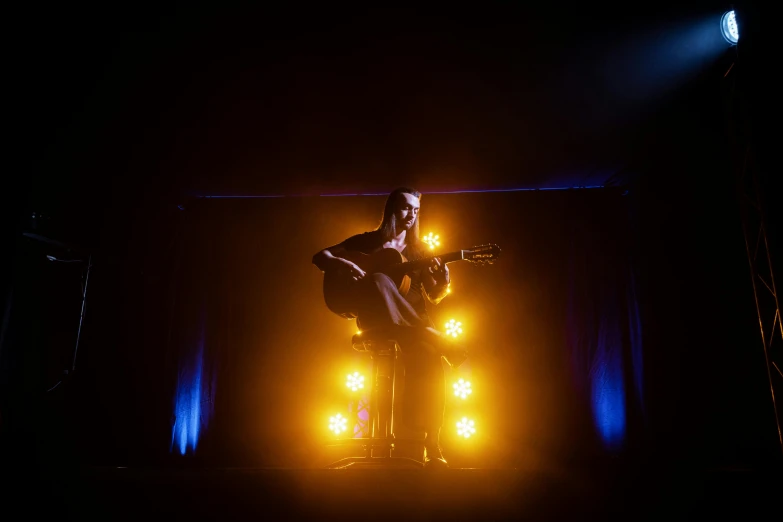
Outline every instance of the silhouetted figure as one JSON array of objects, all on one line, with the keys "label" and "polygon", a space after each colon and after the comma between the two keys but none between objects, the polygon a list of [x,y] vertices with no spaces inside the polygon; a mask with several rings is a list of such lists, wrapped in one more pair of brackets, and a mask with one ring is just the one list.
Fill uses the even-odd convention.
[{"label": "silhouetted figure", "polygon": [[[422,243],[419,238],[419,215],[421,194],[414,189],[403,187],[394,190],[387,198],[381,222],[377,229],[353,236],[313,255],[313,263],[325,273],[325,295],[330,310],[344,317],[356,317],[359,329],[388,332],[399,343],[405,368],[405,390],[406,404],[415,414],[414,426],[425,431],[425,466],[447,466],[439,445],[439,436],[443,421],[445,401],[445,388],[442,356],[453,367],[459,366],[467,357],[465,349],[435,329],[427,313],[426,301],[436,305],[447,295],[450,278],[448,266],[435,256],[427,266],[403,275],[386,273],[367,267],[373,264],[351,261],[357,257],[369,260],[381,258],[404,261],[424,260]],[[327,292],[328,281],[333,281],[332,292]]]}]

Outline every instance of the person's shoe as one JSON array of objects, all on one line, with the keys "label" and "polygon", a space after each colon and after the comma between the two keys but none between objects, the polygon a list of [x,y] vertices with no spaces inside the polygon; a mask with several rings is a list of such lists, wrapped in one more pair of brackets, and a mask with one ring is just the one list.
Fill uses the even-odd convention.
[{"label": "person's shoe", "polygon": [[441,453],[440,448],[436,447],[437,448],[425,448],[424,467],[428,469],[446,469],[449,467],[447,461],[443,457]]}]

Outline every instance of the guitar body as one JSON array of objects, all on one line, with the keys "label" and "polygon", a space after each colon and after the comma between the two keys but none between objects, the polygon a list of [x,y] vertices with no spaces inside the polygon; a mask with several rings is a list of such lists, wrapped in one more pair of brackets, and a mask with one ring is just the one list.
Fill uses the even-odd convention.
[{"label": "guitar body", "polygon": [[[407,260],[398,250],[391,248],[384,248],[372,254],[368,254],[354,251],[341,253],[340,256],[354,263],[366,272],[367,276],[374,273],[382,273],[390,277],[403,296],[407,294],[411,285],[411,279],[404,269],[399,269]],[[348,273],[334,272],[325,272],[324,277],[323,289],[325,302],[329,310],[336,314],[349,319],[357,318],[357,312],[350,303],[351,299],[352,287],[358,283]]]},{"label": "guitar body", "polygon": [[[431,265],[433,258],[425,258],[409,262],[398,250],[391,248],[385,248],[370,254],[366,254],[359,252],[342,252],[340,256],[354,263],[369,275],[376,273],[382,273],[390,277],[404,297],[410,291],[411,281],[409,274],[416,270],[425,268]],[[325,272],[323,285],[324,297],[328,309],[339,316],[350,319],[356,318],[358,314],[355,309],[352,297],[358,283],[348,272]],[[437,256],[443,264],[458,261],[466,261],[477,264],[490,264],[500,256],[500,248],[496,245],[490,244],[441,254]]]}]

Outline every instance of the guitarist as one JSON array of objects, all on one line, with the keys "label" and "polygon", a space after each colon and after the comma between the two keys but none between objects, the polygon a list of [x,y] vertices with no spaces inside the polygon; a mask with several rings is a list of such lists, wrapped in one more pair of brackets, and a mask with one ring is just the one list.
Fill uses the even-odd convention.
[{"label": "guitarist", "polygon": [[406,408],[411,407],[425,433],[426,465],[430,467],[448,467],[439,447],[439,435],[442,424],[445,404],[445,384],[441,356],[445,358],[454,369],[466,359],[466,352],[463,348],[435,329],[427,313],[426,301],[436,305],[446,296],[450,278],[448,266],[436,257],[430,267],[409,273],[411,282],[409,291],[403,296],[392,278],[382,273],[368,273],[355,263],[340,256],[351,251],[372,254],[384,248],[396,249],[409,261],[420,259],[424,250],[419,237],[419,217],[421,194],[412,188],[401,187],[391,192],[386,201],[381,222],[377,229],[350,237],[338,244],[322,250],[315,254],[312,261],[322,272],[343,274],[347,282],[345,298],[357,312],[357,326],[364,330],[382,330],[390,333],[399,342],[405,367]]}]

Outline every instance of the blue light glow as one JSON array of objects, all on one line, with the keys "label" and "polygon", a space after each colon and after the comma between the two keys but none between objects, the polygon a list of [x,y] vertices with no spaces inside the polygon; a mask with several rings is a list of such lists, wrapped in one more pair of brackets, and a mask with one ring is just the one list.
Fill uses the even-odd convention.
[{"label": "blue light glow", "polygon": [[[202,195],[197,197],[205,199],[248,199],[281,198],[316,197],[345,197],[368,196],[388,196],[389,192],[357,192],[353,193],[319,194],[293,194],[287,195],[283,194],[267,195]],[[490,193],[513,192],[565,190],[573,190],[596,189],[605,188],[605,185],[586,185],[584,186],[540,187],[532,188],[481,189],[467,189],[436,191],[422,191],[423,194],[453,194],[476,193]]]},{"label": "blue light glow", "polygon": [[174,410],[174,423],[172,428],[171,453],[176,450],[182,455],[195,453],[202,428],[206,426],[211,410],[212,401],[209,394],[211,389],[204,390],[205,339],[202,325],[202,330],[195,351],[186,358],[180,362]]},{"label": "blue light glow", "polygon": [[[599,78],[594,86],[586,86],[575,95],[572,107],[582,107],[582,100],[587,96],[610,100],[607,104],[597,103],[585,107],[578,117],[595,130],[597,124],[614,127],[649,117],[665,104],[673,92],[698,79],[700,75],[709,69],[726,50],[727,42],[721,35],[718,26],[719,14],[710,15],[665,22],[642,31],[635,31],[629,34],[626,41],[620,42],[611,49],[601,51],[603,63],[597,67],[592,65],[590,74],[596,74]],[[569,71],[569,78],[587,72],[579,69],[580,65]],[[571,83],[563,83],[570,89]]]},{"label": "blue light glow", "polygon": [[609,448],[618,448],[624,443],[626,427],[626,413],[625,394],[622,363],[618,354],[606,358],[591,377],[591,394],[594,422],[597,429],[605,445]]},{"label": "blue light glow", "polygon": [[[596,238],[602,228],[598,226],[574,227],[569,266],[569,297],[567,305],[567,342],[569,349],[575,388],[591,415],[595,433],[604,448],[614,452],[624,450],[628,433],[629,411],[637,411],[642,405],[642,347],[641,322],[633,274],[630,267],[621,268],[622,258],[609,259],[594,253]],[[628,268],[628,278],[621,273]],[[632,368],[625,367],[630,361]]]},{"label": "blue light glow", "polygon": [[739,36],[738,26],[736,20],[735,12],[732,10],[725,13],[724,14],[721,19],[721,30],[724,38],[732,45],[737,44]]}]

